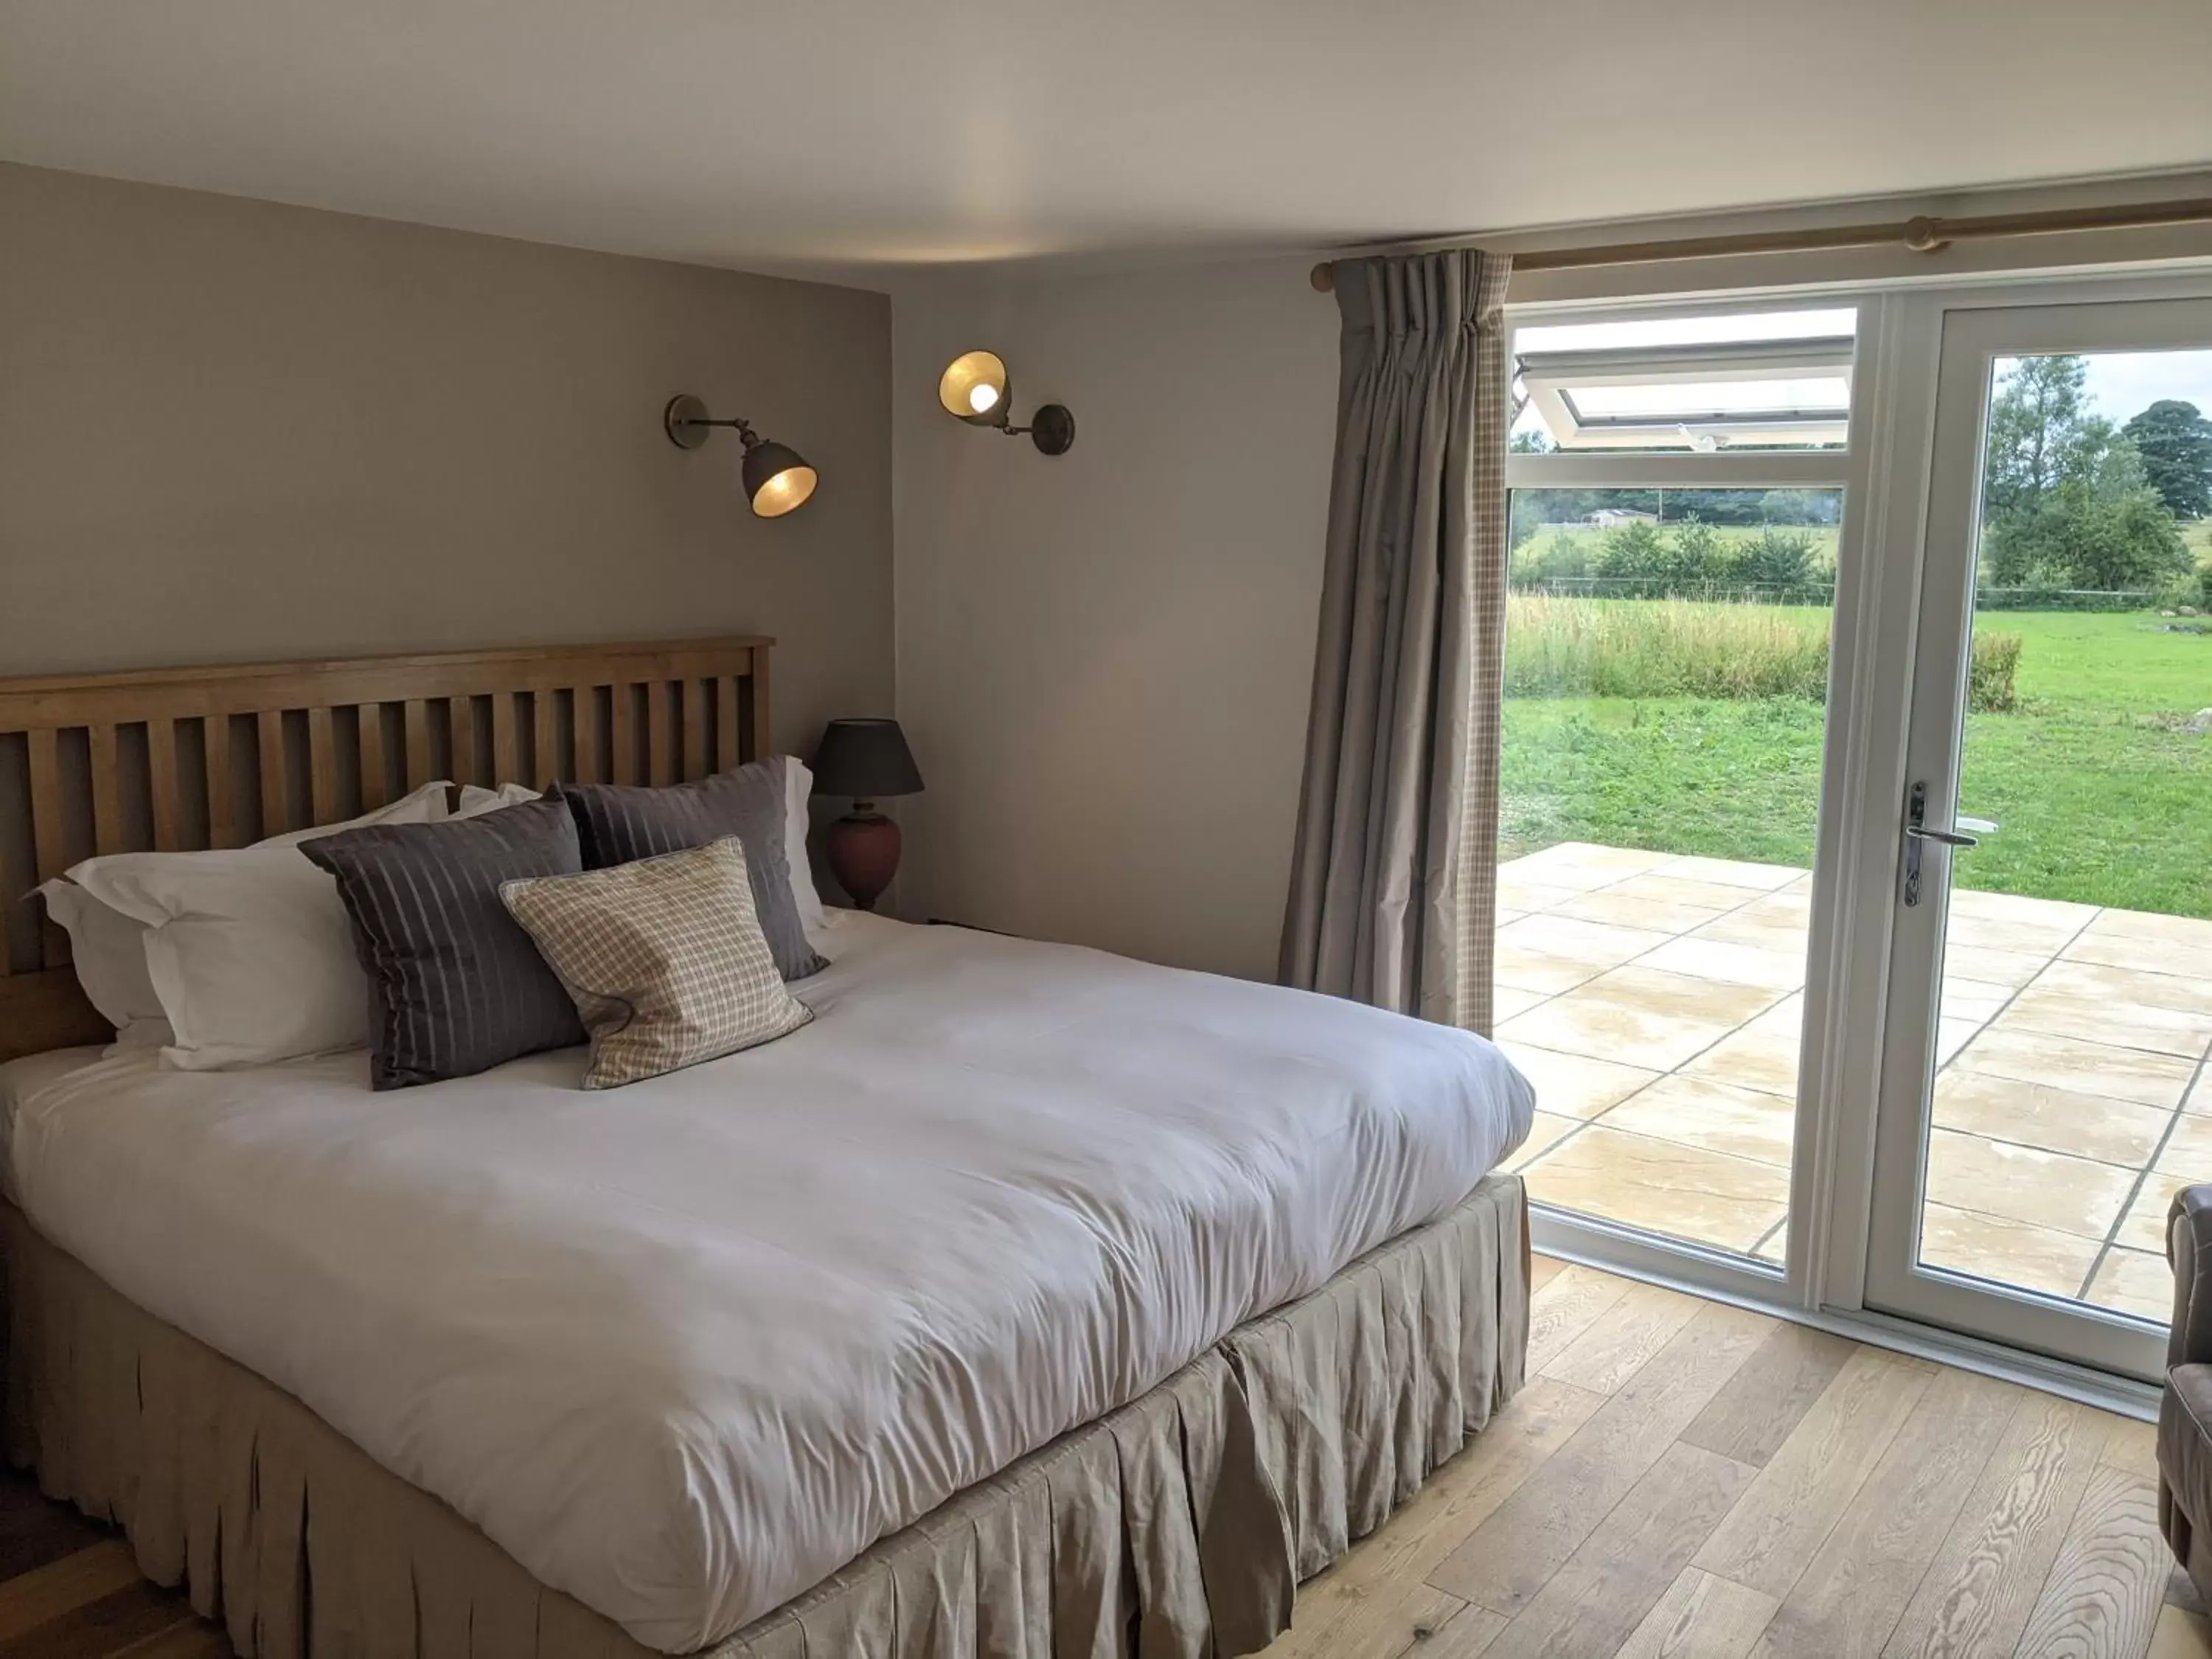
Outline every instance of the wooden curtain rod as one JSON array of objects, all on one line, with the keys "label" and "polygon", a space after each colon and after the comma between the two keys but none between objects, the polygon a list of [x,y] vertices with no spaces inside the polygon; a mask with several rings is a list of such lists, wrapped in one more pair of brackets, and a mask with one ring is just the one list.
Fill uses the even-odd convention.
[{"label": "wooden curtain rod", "polygon": [[[1947,219],[1919,216],[1902,222],[1535,251],[1513,257],[1516,272],[1777,253],[1899,246],[1917,252],[1935,253],[1957,241],[2212,222],[2212,198],[2157,203]],[[1334,288],[1333,261],[1315,264],[1310,277],[1316,290],[1327,293]]]}]

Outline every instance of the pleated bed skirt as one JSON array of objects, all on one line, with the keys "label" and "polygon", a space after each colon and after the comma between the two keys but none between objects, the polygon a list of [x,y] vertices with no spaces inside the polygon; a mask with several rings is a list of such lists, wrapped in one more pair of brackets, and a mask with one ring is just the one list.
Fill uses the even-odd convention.
[{"label": "pleated bed skirt", "polygon": [[[1295,1589],[1404,1504],[1521,1386],[1528,1334],[1528,1233],[1520,1180],[1492,1175],[1453,1212],[1369,1253],[1310,1296],[1246,1324],[1132,1404],[1071,1432],[888,1538],[816,1588],[707,1650],[732,1659],[1182,1659],[1254,1652],[1288,1626]],[[538,1581],[460,1515],[380,1467],[285,1392],[136,1306],[3,1206],[8,1317],[6,1452],[51,1495],[123,1527],[148,1577],[186,1589],[194,1608],[221,1621],[247,1659],[645,1659],[651,1652],[612,1622]]]}]

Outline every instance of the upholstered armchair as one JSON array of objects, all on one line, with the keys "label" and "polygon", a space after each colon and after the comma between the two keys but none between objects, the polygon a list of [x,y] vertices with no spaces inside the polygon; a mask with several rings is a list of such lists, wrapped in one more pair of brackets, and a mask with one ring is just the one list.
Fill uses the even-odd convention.
[{"label": "upholstered armchair", "polygon": [[2174,1273],[2175,1298],[2158,1434],[2159,1506],[2161,1530],[2198,1591],[2212,1597],[2212,1184],[2187,1187],[2177,1194],[2169,1212],[2166,1246]]}]

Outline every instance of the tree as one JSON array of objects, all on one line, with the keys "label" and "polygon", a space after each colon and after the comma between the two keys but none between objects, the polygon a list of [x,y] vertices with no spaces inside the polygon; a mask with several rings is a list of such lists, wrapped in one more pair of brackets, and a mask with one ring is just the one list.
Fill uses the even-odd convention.
[{"label": "tree", "polygon": [[1989,518],[2031,507],[2064,479],[2083,476],[2119,438],[2111,422],[2089,412],[2085,390],[2087,364],[2086,357],[2064,355],[2018,358],[1998,382],[1990,408],[1984,511]]},{"label": "tree", "polygon": [[1997,586],[2118,591],[2145,589],[2188,568],[2187,552],[2172,510],[2150,483],[2147,465],[2132,439],[2090,410],[2086,392],[2087,359],[2056,355],[2017,359],[1997,382],[1990,404],[1984,488],[1984,579]]},{"label": "tree", "polygon": [[2197,519],[2212,516],[2212,424],[2195,404],[2177,399],[2160,399],[2127,422],[2123,430],[2139,453],[2148,483],[2178,519]]}]

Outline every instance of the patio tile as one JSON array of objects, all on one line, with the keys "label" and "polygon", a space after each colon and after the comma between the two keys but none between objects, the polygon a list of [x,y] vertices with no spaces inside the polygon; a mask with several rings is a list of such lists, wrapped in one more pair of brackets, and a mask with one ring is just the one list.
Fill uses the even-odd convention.
[{"label": "patio tile", "polygon": [[1581,1119],[1595,1117],[1659,1078],[1660,1073],[1607,1060],[1567,1054],[1503,1039],[1497,1045],[1535,1088],[1540,1112]]},{"label": "patio tile", "polygon": [[1782,999],[1785,991],[1657,970],[1640,960],[1592,979],[1576,994],[1580,997],[1598,999],[1656,1013],[1711,1023],[1720,1027],[1715,1037],[1747,1022]]},{"label": "patio tile", "polygon": [[1753,902],[1759,896],[1756,890],[1741,886],[1701,880],[1663,870],[1637,875],[1613,884],[1606,892],[1724,912]]},{"label": "patio tile", "polygon": [[1778,1266],[1785,1265],[1787,1243],[1787,1217],[1785,1213],[1781,1224],[1773,1229],[1751,1253],[1755,1259]]},{"label": "patio tile", "polygon": [[1756,907],[1747,907],[1698,927],[1692,934],[1696,938],[1790,953],[1802,958],[1808,950],[1809,927],[1804,919],[1770,911],[1759,912]]},{"label": "patio tile", "polygon": [[[1500,998],[1509,992],[1547,996],[1573,988],[1606,969],[1598,963],[1572,959],[1501,942],[1495,950],[1492,969],[1493,998]],[[1509,1017],[1501,1012],[1493,1016],[1498,1019]]]},{"label": "patio tile", "polygon": [[1569,842],[1558,843],[1503,864],[1498,873],[1547,884],[1584,890],[1606,884],[1666,863],[1671,855],[1634,849],[1612,848],[1593,843]]},{"label": "patio tile", "polygon": [[1706,882],[1771,891],[1806,877],[1806,872],[1793,866],[1727,860],[1699,855],[1681,855],[1657,867],[1660,874],[1688,878]]},{"label": "patio tile", "polygon": [[1739,1251],[1748,1250],[1786,1212],[1788,1176],[1771,1165],[1619,1132],[1597,1123],[1565,1139],[1528,1167],[1524,1175],[1534,1198],[1670,1236]]},{"label": "patio tile", "polygon": [[2196,1070],[2192,1063],[2179,1057],[2039,1032],[2002,1020],[1985,1029],[1960,1052],[1954,1063],[1959,1068],[1984,1072],[2031,1083],[2043,1083],[2169,1109],[2179,1103]]},{"label": "patio tile", "polygon": [[1945,934],[1949,940],[1966,945],[2054,955],[2072,940],[2077,929],[2060,924],[2029,923],[1954,912],[1948,920]]},{"label": "patio tile", "polygon": [[2195,949],[2212,951],[2212,920],[2112,908],[2104,910],[2088,927],[2092,934],[2136,938],[2184,945]]},{"label": "patio tile", "polygon": [[2048,1229],[1929,1202],[1923,1206],[1919,1258],[1923,1264],[1972,1274],[1995,1281],[2069,1297],[2076,1296],[2096,1260],[2099,1242]]},{"label": "patio tile", "polygon": [[1492,1024],[1515,1017],[1537,1006],[1548,999],[1548,994],[1502,984],[1492,984]]},{"label": "patio tile", "polygon": [[1775,1095],[1742,1088],[1712,1079],[1676,1074],[1662,1079],[1613,1109],[1603,1119],[1604,1127],[1790,1169],[1794,1136],[1795,1102]]},{"label": "patio tile", "polygon": [[1497,1027],[1500,1037],[1570,1054],[1626,1060],[1669,1071],[1728,1034],[1729,1022],[1683,1018],[1589,995],[1577,989]]},{"label": "patio tile", "polygon": [[1802,998],[1794,995],[1749,1023],[1681,1068],[1684,1076],[1711,1079],[1795,1100],[1797,1092],[1802,1016]]},{"label": "patio tile", "polygon": [[2113,1237],[2115,1244],[2162,1255],[2166,1247],[2166,1224],[2173,1195],[2184,1187],[2196,1183],[2200,1176],[2155,1169],[2146,1176],[2142,1187]]},{"label": "patio tile", "polygon": [[2063,991],[2087,997],[2108,999],[2130,1005],[2212,1015],[2212,981],[2163,971],[2128,969],[2112,965],[2061,958],[2051,963],[2037,979],[2033,988]]},{"label": "patio tile", "polygon": [[1582,889],[1545,884],[1530,878],[1507,876],[1501,872],[1497,884],[1496,902],[1523,913],[1540,913],[1581,896]]},{"label": "patio tile", "polygon": [[1954,1067],[1936,1078],[1933,1120],[1940,1127],[2135,1170],[2145,1167],[2154,1155],[2173,1115],[2171,1110]]},{"label": "patio tile", "polygon": [[1802,988],[1806,980],[1806,963],[1803,951],[1790,951],[1715,939],[1694,933],[1675,939],[1638,959],[1637,966],[1743,985],[1756,986],[1786,993]]},{"label": "patio tile", "polygon": [[2193,1060],[2201,1057],[2212,1040],[2212,1013],[2192,1013],[2121,1001],[2110,997],[2047,989],[2039,981],[2021,993],[1997,1022],[1999,1029],[2014,1028],[2100,1042],[2108,1045],[2166,1054]]},{"label": "patio tile", "polygon": [[1945,943],[1943,967],[1946,974],[2014,989],[2023,987],[2041,972],[2051,958],[2047,951],[2008,950],[1966,945],[1952,939]]},{"label": "patio tile", "polygon": [[1658,899],[1639,897],[1609,888],[1582,894],[1556,908],[1558,915],[1590,921],[1670,933],[1685,933],[1723,915],[1717,908],[1682,904]]},{"label": "patio tile", "polygon": [[2172,1130],[2158,1154],[2157,1168],[2175,1172],[2199,1181],[2212,1181],[2212,1119],[2185,1113],[2174,1120]]},{"label": "patio tile", "polygon": [[1936,1064],[1938,1068],[1947,1066],[1984,1027],[1984,1022],[1978,1019],[1946,1017],[1939,1014],[1936,1048]]},{"label": "patio tile", "polygon": [[1517,1170],[1555,1145],[1563,1136],[1582,1127],[1582,1120],[1540,1110],[1534,1114],[1529,1135],[1502,1166],[1508,1171]]},{"label": "patio tile", "polygon": [[2212,981],[2212,949],[2118,933],[2100,933],[2092,927],[2063,951],[2064,959],[2100,963],[2130,969],[2160,971]]},{"label": "patio tile", "polygon": [[2089,1286],[2085,1299],[2099,1305],[2140,1316],[2163,1324],[2171,1318],[2173,1303],[2173,1275],[2162,1254],[2115,1248],[2108,1253]]},{"label": "patio tile", "polygon": [[1971,1019],[1978,1024],[1985,1024],[2002,1010],[2014,993],[2006,988],[1977,981],[1947,977],[1943,981],[1939,1013],[1944,1017]]},{"label": "patio tile", "polygon": [[1949,1207],[2065,1232],[2101,1242],[2127,1203],[2135,1182],[2135,1171],[1937,1127],[1929,1133],[1926,1188],[1930,1201]]},{"label": "patio tile", "polygon": [[2184,1103],[2184,1111],[2194,1114],[2212,1114],[2212,1066],[2207,1066],[2191,1089]]},{"label": "patio tile", "polygon": [[1530,916],[1497,931],[1497,945],[1500,956],[1509,950],[1587,965],[1593,975],[1622,964],[1668,941],[1670,935],[1663,932],[1622,927],[1547,914]]},{"label": "patio tile", "polygon": [[2100,912],[2096,905],[2027,896],[1954,888],[1949,901],[1951,913],[2074,932],[2088,924]]},{"label": "patio tile", "polygon": [[1502,927],[1522,919],[1530,912],[1501,906],[1494,908],[1494,921],[1497,926]]}]

